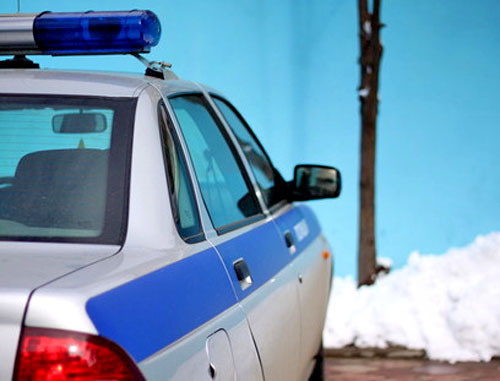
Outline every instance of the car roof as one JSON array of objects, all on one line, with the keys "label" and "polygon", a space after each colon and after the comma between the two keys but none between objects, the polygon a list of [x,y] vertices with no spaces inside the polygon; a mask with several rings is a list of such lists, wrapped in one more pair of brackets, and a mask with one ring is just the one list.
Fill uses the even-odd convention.
[{"label": "car roof", "polygon": [[136,97],[142,89],[149,84],[159,88],[162,93],[168,96],[174,93],[200,91],[202,90],[219,93],[212,88],[193,82],[180,79],[171,71],[167,71],[169,78],[165,80],[139,74],[111,72],[64,70],[38,69],[0,69],[0,87],[2,93],[15,94],[53,94],[119,97]]}]

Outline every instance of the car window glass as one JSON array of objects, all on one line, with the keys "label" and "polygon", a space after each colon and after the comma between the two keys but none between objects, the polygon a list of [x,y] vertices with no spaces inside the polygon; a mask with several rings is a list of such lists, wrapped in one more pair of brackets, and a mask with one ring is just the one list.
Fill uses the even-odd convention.
[{"label": "car window glass", "polygon": [[122,201],[126,152],[127,146],[117,138],[118,131],[127,138],[129,124],[121,125],[132,116],[135,109],[135,101],[116,100],[87,97],[43,97],[19,96],[0,96],[0,235],[1,239],[68,241],[73,242],[117,242],[122,232]]},{"label": "car window glass", "polygon": [[278,188],[275,173],[271,164],[268,158],[242,118],[227,102],[221,99],[214,97],[214,101],[234,133],[251,167],[263,197],[266,205],[270,207],[283,199],[282,194]]},{"label": "car window glass", "polygon": [[175,140],[171,130],[167,125],[168,121],[165,107],[162,103],[160,106],[160,123],[167,171],[170,195],[173,208],[174,218],[181,236],[188,242],[196,242],[203,238],[199,216],[191,183],[187,173],[187,169],[178,145]]},{"label": "car window glass", "polygon": [[170,101],[178,120],[192,160],[203,198],[215,228],[219,228],[245,219],[260,213],[257,201],[250,189],[239,164],[219,126],[205,105],[202,97],[197,95],[189,95],[172,98]]}]

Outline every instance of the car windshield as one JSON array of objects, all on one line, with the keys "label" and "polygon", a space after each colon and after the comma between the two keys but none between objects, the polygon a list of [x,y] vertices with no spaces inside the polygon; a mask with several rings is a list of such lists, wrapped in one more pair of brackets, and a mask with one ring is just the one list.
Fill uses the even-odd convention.
[{"label": "car windshield", "polygon": [[107,98],[87,97],[0,95],[0,240],[8,240],[106,243],[113,244],[120,243],[123,238],[125,209],[127,193],[127,167],[133,118],[135,111],[135,100],[130,98]]}]

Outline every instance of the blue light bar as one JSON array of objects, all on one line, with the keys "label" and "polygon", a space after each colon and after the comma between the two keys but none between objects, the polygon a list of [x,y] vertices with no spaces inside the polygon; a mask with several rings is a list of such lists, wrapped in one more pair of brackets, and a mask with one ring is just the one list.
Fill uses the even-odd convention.
[{"label": "blue light bar", "polygon": [[[158,44],[161,32],[160,22],[153,12],[147,10],[135,11],[100,12],[68,13],[57,13],[45,12],[38,15],[19,15],[0,18],[0,54],[44,54],[57,55],[90,54],[137,53],[149,52],[152,47]],[[27,29],[33,30],[31,39],[25,38]]]}]

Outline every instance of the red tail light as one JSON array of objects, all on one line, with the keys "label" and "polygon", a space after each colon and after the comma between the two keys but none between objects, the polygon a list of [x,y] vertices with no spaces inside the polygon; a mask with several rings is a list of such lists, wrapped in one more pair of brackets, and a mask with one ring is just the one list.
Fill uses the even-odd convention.
[{"label": "red tail light", "polygon": [[25,327],[21,339],[14,377],[14,381],[54,381],[77,380],[81,381],[100,380],[112,381],[132,380],[136,381],[144,379],[137,367],[123,349],[109,340],[97,336],[68,331],[40,328]]}]

